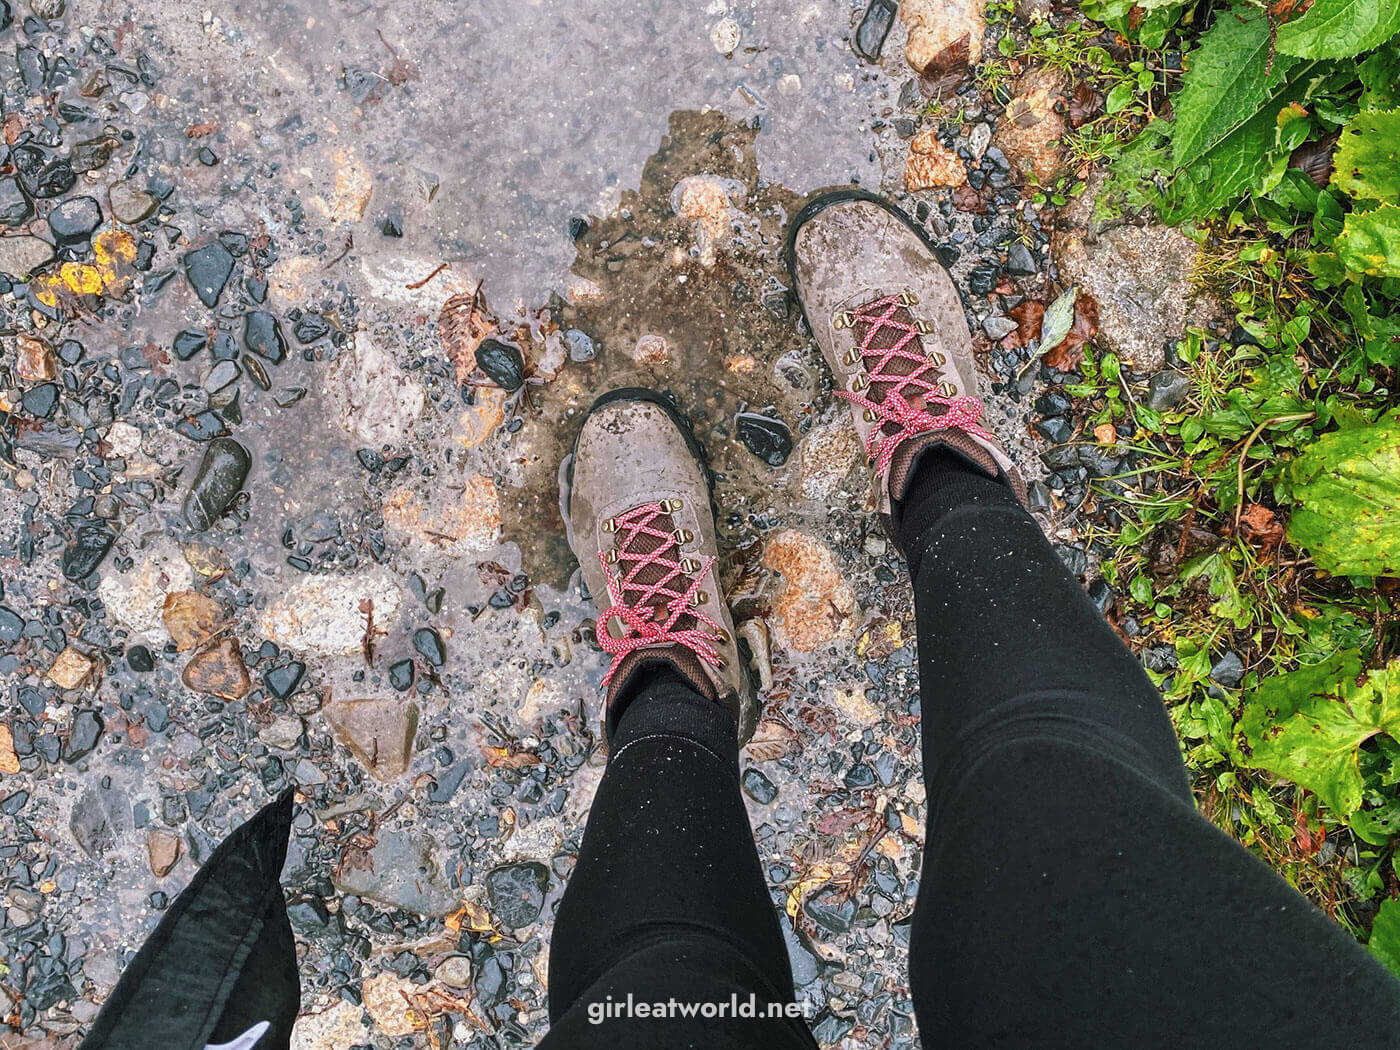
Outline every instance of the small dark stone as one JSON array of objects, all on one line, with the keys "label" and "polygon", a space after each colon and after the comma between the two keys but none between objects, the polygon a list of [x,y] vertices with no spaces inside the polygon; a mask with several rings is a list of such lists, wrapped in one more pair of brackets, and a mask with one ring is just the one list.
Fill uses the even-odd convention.
[{"label": "small dark stone", "polygon": [[758,803],[765,805],[771,803],[778,796],[778,789],[768,777],[761,771],[750,767],[745,772],[742,779],[742,785],[745,792]]},{"label": "small dark stone", "polygon": [[1035,399],[1034,408],[1038,414],[1046,416],[1067,414],[1072,409],[1072,402],[1060,392],[1050,391]]},{"label": "small dark stone", "polygon": [[331,326],[322,315],[314,313],[306,313],[297,319],[293,329],[293,333],[298,342],[304,345],[311,343],[329,334]]},{"label": "small dark stone", "polygon": [[207,530],[221,517],[241,490],[251,466],[251,456],[245,447],[231,437],[220,437],[210,441],[184,503],[184,517],[190,526],[199,531]]},{"label": "small dark stone", "polygon": [[380,231],[383,236],[391,238],[401,238],[403,234],[403,222],[402,215],[398,213],[389,213],[382,218],[379,227]]},{"label": "small dark stone", "polygon": [[1148,381],[1148,389],[1145,402],[1149,409],[1160,412],[1168,411],[1180,405],[1190,393],[1192,385],[1189,376],[1174,370],[1164,370],[1151,376]]},{"label": "small dark stone", "polygon": [[271,389],[271,380],[264,366],[259,358],[251,354],[245,354],[242,359],[244,370],[262,390],[267,391]]},{"label": "small dark stone", "polygon": [[736,436],[756,456],[771,466],[781,466],[791,453],[793,445],[791,432],[781,420],[751,412],[740,412],[735,417]]},{"label": "small dark stone", "polygon": [[0,606],[0,643],[9,644],[19,640],[22,636],[25,626],[25,619],[14,611],[6,607]]},{"label": "small dark stone", "polygon": [[1241,657],[1232,650],[1228,650],[1213,665],[1210,672],[1210,678],[1218,684],[1226,688],[1237,688],[1241,683],[1245,673],[1245,669]]},{"label": "small dark stone", "polygon": [[1061,416],[1055,416],[1039,420],[1034,423],[1034,429],[1049,441],[1059,444],[1069,441],[1072,437],[1074,432],[1073,427],[1068,420]]},{"label": "small dark stone", "polygon": [[50,418],[56,409],[61,391],[55,383],[41,383],[24,392],[21,398],[21,404],[27,413],[37,418]]},{"label": "small dark stone", "polygon": [[476,364],[486,376],[507,392],[512,392],[520,388],[524,382],[524,365],[523,356],[519,348],[489,337],[481,343],[475,354]]},{"label": "small dark stone", "polygon": [[222,243],[214,242],[188,253],[182,258],[187,278],[202,303],[211,308],[216,305],[233,269],[234,257]]},{"label": "small dark stone", "polygon": [[1039,266],[1034,256],[1024,243],[1017,241],[1010,246],[1006,267],[1009,273],[1020,276],[1029,276],[1038,272]]},{"label": "small dark stone", "polygon": [[86,245],[93,232],[100,226],[102,219],[101,207],[96,199],[88,195],[68,199],[53,209],[48,216],[48,222],[58,246]]},{"label": "small dark stone", "polygon": [[33,208],[28,198],[23,192],[17,180],[12,177],[0,179],[0,223],[14,228],[27,221],[33,214]]},{"label": "small dark stone", "polygon": [[589,232],[589,223],[585,218],[579,217],[573,217],[569,220],[568,229],[570,239],[576,242]]},{"label": "small dark stone", "polygon": [[892,0],[871,0],[864,13],[853,40],[854,49],[859,56],[871,63],[878,61],[885,40],[893,24],[897,11],[897,4]]},{"label": "small dark stone", "polygon": [[285,699],[295,691],[304,676],[306,665],[298,661],[294,661],[283,666],[271,668],[264,673],[264,684],[271,693],[280,699]]},{"label": "small dark stone", "polygon": [[65,339],[60,344],[58,350],[58,356],[63,363],[70,366],[76,364],[83,358],[85,351],[83,344],[75,339]]},{"label": "small dark stone", "polygon": [[79,526],[72,542],[65,548],[62,558],[62,574],[68,579],[76,582],[84,579],[96,570],[109,551],[115,539],[115,534],[104,521],[92,521]]},{"label": "small dark stone", "polygon": [[393,664],[388,668],[390,685],[397,691],[403,692],[412,687],[415,679],[415,665],[411,659],[404,659]]},{"label": "small dark stone", "polygon": [[1100,577],[1091,582],[1088,588],[1088,594],[1101,614],[1107,616],[1114,604],[1114,593],[1107,581]]},{"label": "small dark stone", "polygon": [[1053,509],[1053,502],[1049,488],[1042,481],[1036,480],[1027,484],[1027,497],[1031,511],[1048,512]]},{"label": "small dark stone", "polygon": [[48,199],[60,196],[72,188],[77,180],[77,175],[68,161],[61,159],[52,162],[44,167],[33,180],[32,195],[39,198]]},{"label": "small dark stone", "polygon": [[68,763],[74,763],[93,751],[100,740],[104,727],[103,720],[96,711],[84,710],[78,712],[73,719],[68,739],[62,751],[62,760]]},{"label": "small dark stone", "polygon": [[971,270],[968,276],[968,287],[971,294],[978,295],[988,295],[996,288],[1000,274],[999,268],[992,264],[982,264]]},{"label": "small dark stone", "polygon": [[445,646],[438,632],[431,628],[421,628],[413,634],[413,647],[424,659],[428,664],[434,667],[440,667],[445,664],[446,656]]},{"label": "small dark stone", "polygon": [[176,432],[192,440],[203,442],[226,436],[230,433],[226,420],[216,412],[207,410],[181,420],[175,425]]},{"label": "small dark stone", "polygon": [[537,920],[542,910],[549,881],[549,870],[542,864],[535,862],[523,862],[496,867],[486,875],[486,888],[492,914],[508,928],[516,930],[529,926]]},{"label": "small dark stone", "polygon": [[134,671],[140,673],[148,673],[154,670],[155,666],[153,655],[148,647],[138,644],[128,648],[126,655],[128,666]]},{"label": "small dark stone", "polygon": [[856,790],[871,787],[876,783],[876,776],[872,768],[863,761],[855,764],[848,770],[843,779],[845,786],[849,789]]},{"label": "small dark stone", "polygon": [[372,473],[377,473],[384,466],[384,456],[376,450],[371,448],[360,448],[357,453],[357,457],[362,466]]},{"label": "small dark stone", "polygon": [[287,344],[276,317],[264,311],[250,313],[245,317],[244,332],[244,342],[247,348],[275,364],[281,363],[286,358]]}]

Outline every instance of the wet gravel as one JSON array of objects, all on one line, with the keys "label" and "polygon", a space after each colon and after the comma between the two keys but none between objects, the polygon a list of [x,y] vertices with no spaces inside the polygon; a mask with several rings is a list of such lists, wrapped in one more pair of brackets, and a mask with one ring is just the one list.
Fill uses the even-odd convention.
[{"label": "wet gravel", "polygon": [[[14,8],[0,53],[6,132],[0,175],[0,691],[0,1030],[74,1046],[145,934],[221,837],[287,784],[298,786],[298,811],[285,879],[308,1013],[349,1017],[358,1045],[526,1046],[544,1033],[549,919],[571,870],[602,763],[596,687],[606,664],[557,509],[559,472],[579,414],[599,392],[627,381],[670,387],[693,418],[717,475],[724,576],[766,707],[741,780],[777,908],[804,897],[786,932],[800,997],[814,1003],[821,1044],[915,1045],[904,963],[924,813],[911,604],[902,565],[870,515],[860,451],[787,289],[778,246],[802,193],[853,178],[891,193],[940,243],[961,287],[995,398],[990,420],[1022,464],[1063,558],[1106,612],[1115,601],[1074,527],[1093,483],[1134,467],[1134,455],[1086,439],[1059,374],[1008,338],[1017,306],[1052,290],[1051,214],[1029,205],[990,134],[1005,103],[964,87],[962,121],[936,122],[904,62],[892,4],[732,4],[724,15],[625,13],[619,39],[644,38],[665,78],[619,64],[614,93],[636,84],[647,118],[556,110],[529,94],[523,131],[492,117],[466,155],[446,129],[470,64],[416,24],[467,17],[411,3],[373,13],[236,4],[228,13],[140,2],[121,25],[99,4],[36,0]],[[807,558],[829,558],[855,602],[813,645],[780,629],[783,581],[771,557],[777,535]],[[963,160],[974,195],[902,189],[907,139],[932,127]],[[428,1032],[393,1037],[373,1010],[361,1017],[366,981],[387,972],[438,998]],[[1186,395],[1177,371],[1152,376],[1149,404],[1164,411]],[[513,16],[531,33],[540,14],[487,3],[488,40]],[[295,30],[321,49],[298,61],[272,40]],[[684,202],[697,185],[723,208],[691,216]],[[308,1025],[301,1046],[350,1045]],[[517,136],[549,164],[510,159]],[[504,109],[498,86],[482,86],[479,107]],[[1228,656],[1211,675],[1230,685]]]}]

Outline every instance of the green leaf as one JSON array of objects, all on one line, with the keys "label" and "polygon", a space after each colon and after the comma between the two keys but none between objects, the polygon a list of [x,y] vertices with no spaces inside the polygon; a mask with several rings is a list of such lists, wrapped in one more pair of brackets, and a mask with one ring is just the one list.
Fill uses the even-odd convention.
[{"label": "green leaf", "polygon": [[1287,55],[1272,54],[1268,17],[1263,11],[1234,9],[1223,12],[1190,56],[1190,64],[1181,89],[1173,101],[1175,120],[1172,133],[1173,160],[1177,167],[1186,168],[1253,118],[1273,96],[1297,60]]},{"label": "green leaf", "polygon": [[1240,724],[1251,749],[1250,765],[1276,773],[1314,792],[1337,816],[1346,819],[1361,809],[1366,785],[1358,760],[1362,744],[1380,734],[1400,736],[1400,661],[1370,674],[1359,686],[1355,681],[1360,662],[1355,651],[1337,654],[1321,664],[1264,680],[1249,699]]},{"label": "green leaf", "polygon": [[1371,211],[1350,213],[1346,217],[1341,235],[1337,238],[1336,247],[1340,258],[1351,272],[1371,276],[1400,278],[1400,205],[1385,204]]},{"label": "green leaf", "polygon": [[1387,898],[1381,904],[1373,925],[1367,946],[1371,953],[1395,975],[1400,978],[1400,901]]},{"label": "green leaf", "polygon": [[1333,185],[1358,198],[1385,200],[1400,198],[1400,110],[1360,112],[1342,132],[1334,159]]},{"label": "green leaf", "polygon": [[1317,439],[1285,469],[1284,478],[1297,505],[1288,524],[1288,539],[1307,550],[1322,569],[1338,575],[1394,575],[1400,572],[1400,419],[1390,417],[1365,426],[1329,433]]},{"label": "green leaf", "polygon": [[1400,107],[1400,42],[1393,41],[1376,51],[1358,64],[1357,71],[1364,89],[1360,103],[1362,109],[1389,109]]},{"label": "green leaf", "polygon": [[1277,49],[1283,53],[1311,59],[1344,58],[1352,57],[1378,47],[1400,32],[1400,5],[1393,0],[1318,0],[1304,15],[1281,26],[1277,32]]}]

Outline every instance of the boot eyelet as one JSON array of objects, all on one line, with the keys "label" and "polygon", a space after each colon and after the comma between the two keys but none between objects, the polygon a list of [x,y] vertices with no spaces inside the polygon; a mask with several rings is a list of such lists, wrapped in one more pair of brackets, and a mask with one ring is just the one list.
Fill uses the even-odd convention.
[{"label": "boot eyelet", "polygon": [[943,366],[946,362],[946,356],[940,352],[934,351],[929,354],[930,362],[936,366]]},{"label": "boot eyelet", "polygon": [[922,334],[931,334],[933,330],[931,325],[926,321],[921,319],[916,321],[917,330]]},{"label": "boot eyelet", "polygon": [[852,327],[854,321],[854,317],[851,311],[847,310],[836,314],[832,324],[835,329],[840,330]]},{"label": "boot eyelet", "polygon": [[618,551],[614,548],[610,548],[604,552],[604,559],[609,564],[616,564],[618,557]]},{"label": "boot eyelet", "polygon": [[692,575],[700,570],[701,564],[698,560],[688,557],[681,559],[679,564],[683,572]]},{"label": "boot eyelet", "polygon": [[676,544],[680,545],[694,541],[694,535],[691,531],[683,529],[678,529],[673,532],[672,537]]},{"label": "boot eyelet", "polygon": [[917,295],[911,291],[905,290],[899,297],[901,302],[906,306],[913,306],[917,305],[919,301]]},{"label": "boot eyelet", "polygon": [[683,501],[678,498],[668,498],[661,501],[662,509],[668,512],[675,512],[683,509]]},{"label": "boot eyelet", "polygon": [[732,638],[728,631],[721,629],[719,632],[719,641],[725,645],[731,644]]},{"label": "boot eyelet", "polygon": [[945,397],[950,398],[954,397],[957,392],[957,388],[952,384],[946,381],[939,382],[939,388]]},{"label": "boot eyelet", "polygon": [[708,593],[704,591],[697,591],[693,596],[692,603],[697,606],[706,604],[708,601]]},{"label": "boot eyelet", "polygon": [[600,529],[603,533],[610,534],[616,532],[616,521],[612,518],[608,518],[601,520]]},{"label": "boot eyelet", "polygon": [[852,389],[855,391],[859,391],[863,389],[868,385],[869,381],[865,375],[859,375],[852,380]]},{"label": "boot eyelet", "polygon": [[865,409],[863,412],[863,417],[866,422],[872,423],[876,422],[877,418],[876,414],[871,409]]},{"label": "boot eyelet", "polygon": [[848,367],[853,367],[861,361],[861,354],[859,348],[853,348],[846,356],[843,363]]}]

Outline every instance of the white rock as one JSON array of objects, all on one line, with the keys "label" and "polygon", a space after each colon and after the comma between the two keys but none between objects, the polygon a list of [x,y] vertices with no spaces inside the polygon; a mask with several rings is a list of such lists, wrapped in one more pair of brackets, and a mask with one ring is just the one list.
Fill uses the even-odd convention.
[{"label": "white rock", "polygon": [[110,427],[105,439],[112,452],[113,456],[124,459],[129,459],[140,450],[141,432],[137,427],[123,421],[116,421]]},{"label": "white rock", "polygon": [[405,443],[425,404],[425,394],[420,379],[402,370],[392,356],[378,347],[364,330],[356,333],[352,352],[344,355],[328,373],[326,383],[327,394],[338,409],[341,426],[367,445],[377,449],[383,446],[397,447]]},{"label": "white rock", "polygon": [[301,1013],[296,1019],[290,1042],[290,1050],[341,1050],[345,1047],[365,1043],[370,1037],[363,1022],[363,1011],[361,1007],[344,1000],[340,1000],[323,1011]]},{"label": "white rock", "polygon": [[169,637],[162,615],[165,598],[170,593],[193,589],[193,571],[177,545],[166,537],[159,537],[145,550],[131,552],[135,562],[133,568],[126,573],[104,572],[97,590],[108,612],[127,628],[153,642],[162,643]]},{"label": "white rock", "polygon": [[375,569],[355,576],[343,577],[321,576],[304,577],[266,610],[261,619],[262,629],[268,638],[280,645],[304,652],[335,654],[356,652],[361,648],[366,628],[366,615],[359,607],[364,600],[372,601],[375,626],[385,627],[394,620],[402,601],[402,593],[396,581],[386,571]]}]

